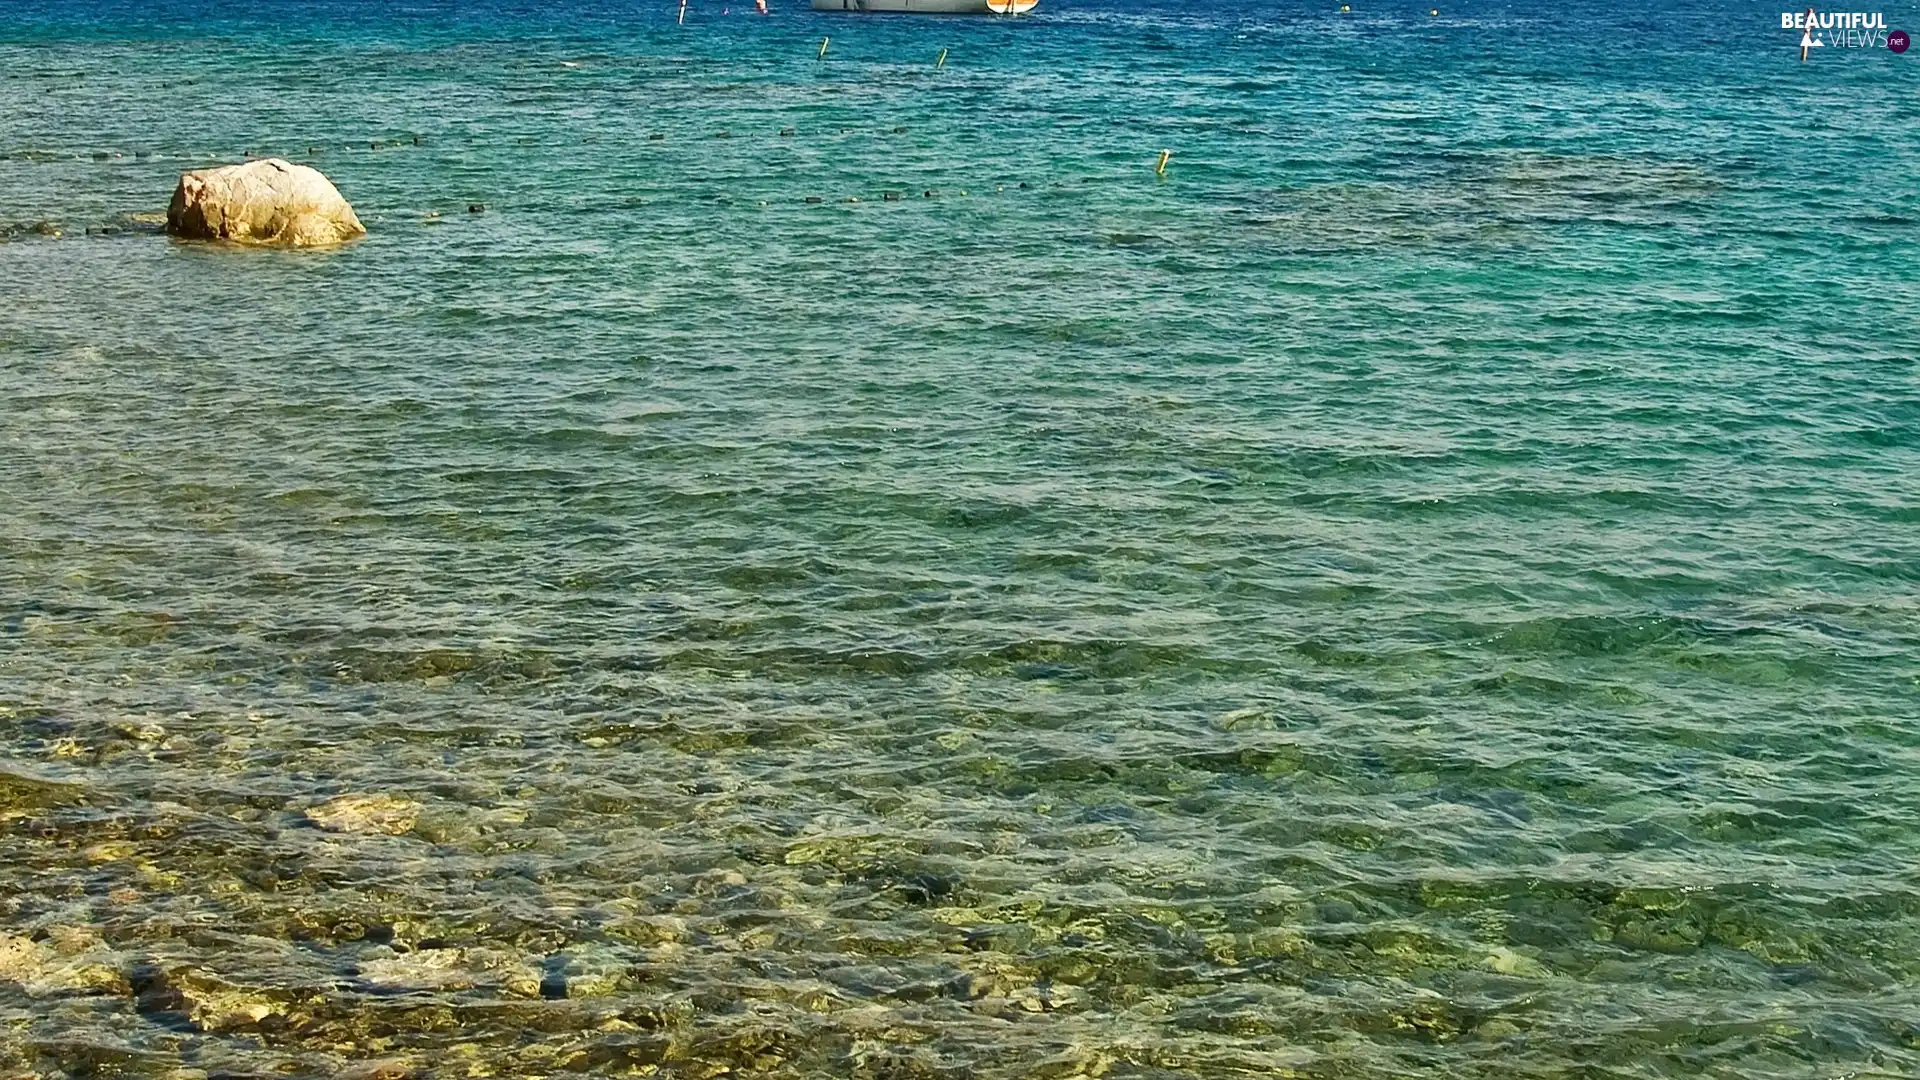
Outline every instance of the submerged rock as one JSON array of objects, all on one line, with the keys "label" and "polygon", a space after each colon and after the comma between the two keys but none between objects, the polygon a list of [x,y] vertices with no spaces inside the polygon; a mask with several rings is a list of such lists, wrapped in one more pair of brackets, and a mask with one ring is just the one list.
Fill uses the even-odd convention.
[{"label": "submerged rock", "polygon": [[48,779],[0,768],[0,820],[30,812],[79,802],[83,790],[77,785]]},{"label": "submerged rock", "polygon": [[168,211],[167,230],[178,237],[288,246],[331,246],[362,236],[366,231],[350,206],[330,181],[317,170],[275,158],[182,174]]},{"label": "submerged rock", "polygon": [[24,984],[44,968],[45,962],[40,949],[28,938],[15,935],[0,936],[0,980]]},{"label": "submerged rock", "polygon": [[399,1059],[385,1059],[354,1064],[343,1069],[335,1075],[335,1080],[407,1080],[414,1075],[414,1069],[404,1061]]},{"label": "submerged rock", "polygon": [[75,994],[109,994],[124,991],[125,981],[120,970],[122,961],[90,931],[79,928],[55,928],[42,940],[10,934],[0,934],[0,982],[16,983],[31,998]]},{"label": "submerged rock", "polygon": [[375,794],[341,796],[306,810],[305,817],[317,827],[331,832],[400,835],[412,831],[419,819],[422,808],[418,802],[397,796]]},{"label": "submerged rock", "polygon": [[383,990],[439,990],[464,989],[475,985],[480,980],[478,975],[468,964],[465,952],[455,949],[433,949],[365,960],[358,963],[358,974],[369,986]]},{"label": "submerged rock", "polygon": [[630,958],[617,949],[599,945],[576,944],[563,953],[549,957],[544,964],[539,991],[541,997],[549,999],[602,997],[616,993],[621,989],[632,967]]},{"label": "submerged rock", "polygon": [[311,987],[270,989],[244,986],[203,970],[183,968],[173,971],[151,960],[135,964],[126,978],[136,1013],[157,1023],[204,1032],[245,1032],[283,1021],[288,1015],[310,1009],[325,996]]},{"label": "submerged rock", "polygon": [[201,1030],[214,1032],[243,1031],[257,1027],[272,1018],[286,1015],[287,1004],[274,1000],[260,991],[230,984],[203,974],[195,973],[197,977],[181,980],[180,987],[188,1015],[195,1026]]},{"label": "submerged rock", "polygon": [[423,948],[409,952],[396,952],[383,948],[372,949],[355,963],[354,972],[362,989],[382,993],[461,990],[479,986],[498,988],[515,997],[541,998],[542,969],[527,956],[513,951],[488,948]]}]

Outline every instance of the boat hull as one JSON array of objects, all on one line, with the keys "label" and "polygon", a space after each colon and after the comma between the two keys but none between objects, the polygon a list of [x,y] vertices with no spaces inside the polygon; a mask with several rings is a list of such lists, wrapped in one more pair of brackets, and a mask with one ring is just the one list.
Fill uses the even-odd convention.
[{"label": "boat hull", "polygon": [[1039,0],[812,0],[813,9],[819,11],[838,11],[884,13],[966,14],[1024,14],[1037,6]]}]

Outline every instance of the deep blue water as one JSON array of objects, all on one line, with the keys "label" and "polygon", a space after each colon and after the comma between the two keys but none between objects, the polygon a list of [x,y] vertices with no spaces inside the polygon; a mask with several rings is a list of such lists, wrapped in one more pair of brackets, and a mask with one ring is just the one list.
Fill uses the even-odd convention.
[{"label": "deep blue water", "polygon": [[[1803,66],[1776,9],[1750,5],[1276,4],[1056,2],[1021,20],[745,14],[751,3],[627,4],[7,2],[0,32],[0,1075],[41,1077],[398,1076],[1130,1077],[1832,1078],[1920,1076],[1920,334],[1920,54],[1824,46]],[[337,252],[235,250],[171,241],[153,224],[180,173],[256,154],[313,163],[353,202],[370,235]]]}]

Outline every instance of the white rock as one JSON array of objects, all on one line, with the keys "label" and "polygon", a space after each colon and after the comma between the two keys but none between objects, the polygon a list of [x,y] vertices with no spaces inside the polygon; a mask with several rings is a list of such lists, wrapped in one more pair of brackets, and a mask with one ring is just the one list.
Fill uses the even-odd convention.
[{"label": "white rock", "polygon": [[463,951],[454,949],[435,949],[361,961],[358,965],[359,974],[368,984],[385,989],[428,990],[450,990],[471,987],[478,981],[478,974],[467,963]]},{"label": "white rock", "polygon": [[302,247],[335,245],[361,236],[366,232],[353,210],[330,181],[317,170],[278,159],[267,159],[182,174],[167,214],[167,230],[174,235],[189,238]]},{"label": "white rock", "polygon": [[400,835],[411,831],[418,821],[422,807],[416,801],[389,795],[345,795],[307,809],[304,814],[311,823],[327,831],[349,833],[382,833],[390,835]]}]

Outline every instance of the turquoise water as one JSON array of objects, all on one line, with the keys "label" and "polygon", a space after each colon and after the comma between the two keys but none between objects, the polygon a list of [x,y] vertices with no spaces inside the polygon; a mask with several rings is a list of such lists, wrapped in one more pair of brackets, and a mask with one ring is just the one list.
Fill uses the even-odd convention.
[{"label": "turquoise water", "polygon": [[[0,15],[0,979],[0,1075],[63,1078],[378,1075],[961,1078],[1817,1078],[1920,1076],[1920,397],[1913,320],[1920,294],[1920,54],[1830,48],[1803,67],[1772,9],[1423,6],[1052,3],[1023,21],[729,15],[705,0],[676,28],[669,5],[151,4],[17,0]],[[372,233],[335,253],[224,250],[172,242],[151,227],[179,172],[256,152],[312,162],[338,183]]]}]

